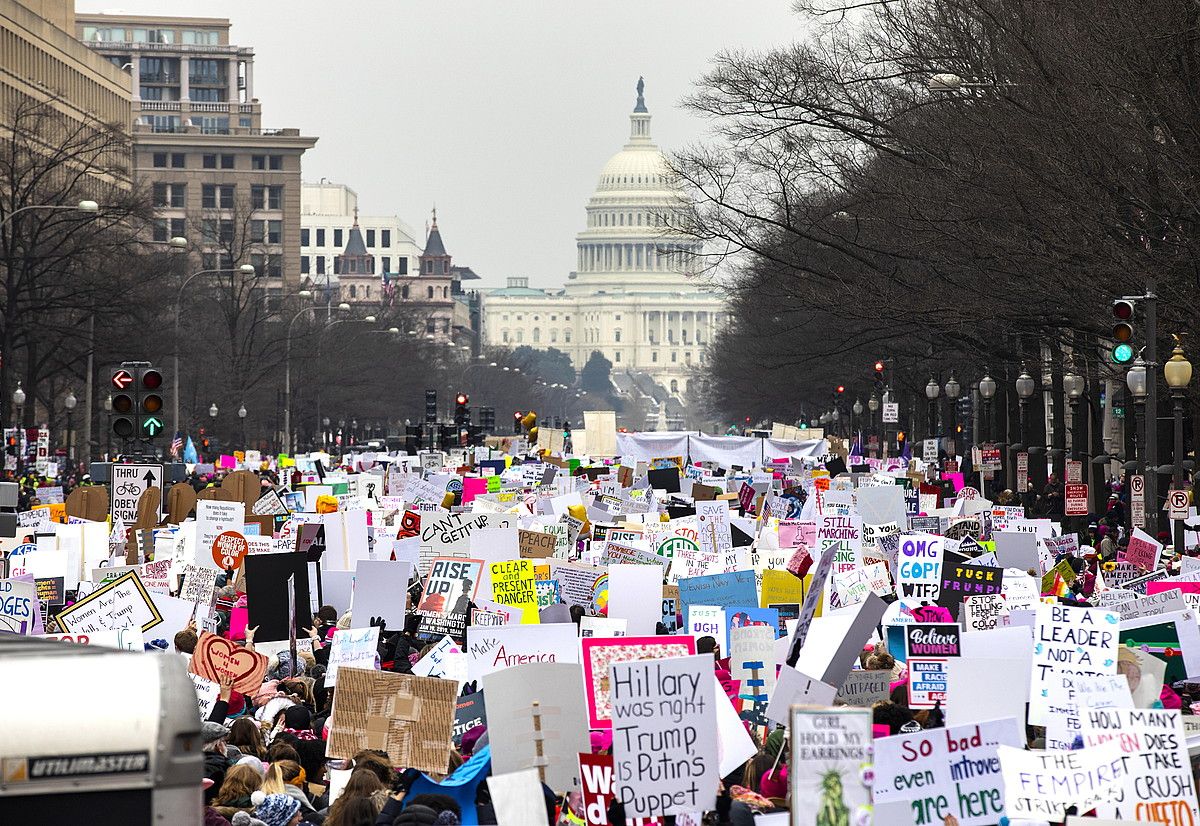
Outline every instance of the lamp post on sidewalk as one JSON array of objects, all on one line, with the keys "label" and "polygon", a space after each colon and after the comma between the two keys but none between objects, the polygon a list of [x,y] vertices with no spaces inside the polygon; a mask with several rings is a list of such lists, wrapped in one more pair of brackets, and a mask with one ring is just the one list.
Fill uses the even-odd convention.
[{"label": "lamp post on sidewalk", "polygon": [[[1170,389],[1173,404],[1174,430],[1172,488],[1177,489],[1184,489],[1184,441],[1183,418],[1186,389],[1192,377],[1193,366],[1185,357],[1178,336],[1175,336],[1176,343],[1171,358],[1166,361],[1163,368],[1164,376]],[[1173,538],[1175,553],[1181,553],[1184,546],[1184,520],[1177,519],[1173,521]]]}]

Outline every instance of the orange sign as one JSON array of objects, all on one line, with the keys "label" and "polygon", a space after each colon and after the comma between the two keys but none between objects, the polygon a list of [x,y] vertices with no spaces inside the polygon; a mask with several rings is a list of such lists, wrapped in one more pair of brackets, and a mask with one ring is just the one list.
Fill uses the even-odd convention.
[{"label": "orange sign", "polygon": [[239,568],[248,550],[248,542],[241,533],[234,531],[228,531],[218,535],[213,543],[212,554],[214,561],[222,570],[226,570]]}]

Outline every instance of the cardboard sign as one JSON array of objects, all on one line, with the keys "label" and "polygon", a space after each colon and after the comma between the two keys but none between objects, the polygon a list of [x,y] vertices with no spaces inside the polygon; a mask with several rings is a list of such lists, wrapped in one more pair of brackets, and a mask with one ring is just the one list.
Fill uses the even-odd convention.
[{"label": "cardboard sign", "polygon": [[[1004,815],[1004,784],[995,750],[1000,745],[1022,748],[1024,743],[1019,723],[1013,718],[999,720],[879,738],[874,741],[875,771],[874,797],[877,821],[903,826],[937,822],[947,815],[954,815],[961,826],[992,826]],[[880,819],[883,812],[892,816],[885,821]]]},{"label": "cardboard sign", "polygon": [[518,529],[518,547],[521,558],[530,559],[540,559],[554,556],[557,546],[557,537],[551,533]]},{"label": "cardboard sign", "polygon": [[865,708],[870,708],[877,702],[888,698],[891,690],[892,674],[891,670],[853,670],[837,692],[836,699],[850,706]]},{"label": "cardboard sign", "polygon": [[345,667],[339,675],[327,748],[328,757],[348,759],[364,749],[382,750],[388,754],[393,767],[408,767],[440,775],[445,773],[450,757],[457,685],[454,681]]},{"label": "cardboard sign", "polygon": [[135,571],[131,571],[103,586],[56,615],[60,629],[66,633],[81,634],[135,627],[145,632],[162,623],[162,616]]},{"label": "cardboard sign", "polygon": [[190,672],[218,684],[222,676],[230,675],[234,678],[233,690],[253,695],[261,687],[268,663],[268,657],[238,646],[229,640],[208,632],[202,632],[190,661]]},{"label": "cardboard sign", "polygon": [[[616,775],[615,796],[622,801],[628,815],[643,817],[673,815],[714,809],[719,778],[715,707],[715,678],[710,656],[703,655],[630,662],[611,662],[608,673],[613,730],[613,756]],[[687,763],[688,771],[663,771],[662,757]]]},{"label": "cardboard sign", "polygon": [[[608,728],[612,727],[609,673],[609,667],[612,663],[662,659],[695,655],[695,640],[691,637],[654,636],[650,637],[591,638],[580,641],[590,728]],[[711,657],[707,657],[710,673],[712,669]]]},{"label": "cardboard sign", "polygon": [[1007,625],[1010,613],[1003,596],[999,594],[968,597],[963,600],[961,611],[962,620],[965,631],[981,631],[990,630],[1003,625]]},{"label": "cardboard sign", "polygon": [[1139,529],[1135,529],[1130,539],[1123,558],[1124,561],[1136,566],[1144,571],[1152,571],[1157,568],[1161,555],[1162,545]]},{"label": "cardboard sign", "polygon": [[[790,714],[791,758],[789,777],[792,801],[813,801],[813,805],[792,807],[792,826],[824,826],[831,822],[851,823],[870,822],[871,791],[867,784],[871,781],[872,713],[869,709],[793,707]],[[832,808],[833,820],[824,811]]]},{"label": "cardboard sign", "polygon": [[216,585],[216,578],[219,572],[215,569],[188,564],[184,569],[183,585],[179,597],[185,601],[196,602],[206,606],[211,605]]}]

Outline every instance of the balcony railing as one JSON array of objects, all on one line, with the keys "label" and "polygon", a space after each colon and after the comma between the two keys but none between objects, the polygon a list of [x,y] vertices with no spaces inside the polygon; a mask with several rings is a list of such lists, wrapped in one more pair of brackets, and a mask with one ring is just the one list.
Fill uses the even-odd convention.
[{"label": "balcony railing", "polygon": [[205,112],[228,113],[235,111],[229,102],[224,101],[214,102],[196,102],[194,101],[190,103],[190,110],[198,112]]},{"label": "balcony railing", "polygon": [[181,111],[181,101],[173,101],[142,100],[140,104],[141,111],[161,111],[176,112]]}]

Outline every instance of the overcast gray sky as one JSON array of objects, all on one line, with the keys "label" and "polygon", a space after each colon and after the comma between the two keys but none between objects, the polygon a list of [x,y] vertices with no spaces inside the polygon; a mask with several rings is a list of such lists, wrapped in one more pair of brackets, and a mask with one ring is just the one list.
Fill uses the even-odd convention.
[{"label": "overcast gray sky", "polygon": [[340,0],[77,0],[78,11],[229,17],[234,42],[255,48],[255,84],[267,127],[297,127],[321,140],[304,158],[304,179],[343,182],[358,192],[362,213],[399,215],[420,236],[435,201],[444,240],[456,263],[472,266],[488,286],[501,286],[508,275],[528,275],[535,286],[560,286],[576,263],[574,236],[584,227],[584,207],[605,160],[625,143],[638,75],[644,75],[654,138],[666,151],[703,137],[705,123],[677,106],[717,51],[734,48],[763,49],[795,40],[801,27],[787,0],[559,0]]}]

